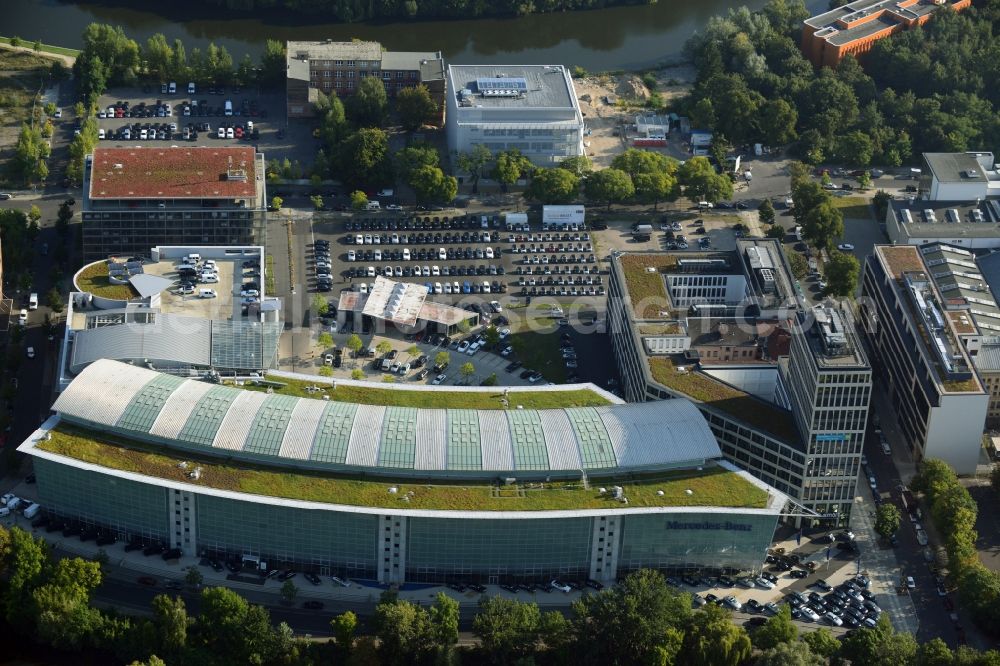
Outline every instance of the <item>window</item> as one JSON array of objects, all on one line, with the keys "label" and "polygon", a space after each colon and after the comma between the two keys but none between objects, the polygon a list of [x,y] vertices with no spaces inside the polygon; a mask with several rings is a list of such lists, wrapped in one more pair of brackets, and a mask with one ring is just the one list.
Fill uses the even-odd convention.
[{"label": "window", "polygon": [[396,74],[396,78],[399,79],[404,79],[406,75],[406,73],[402,71],[398,71]]}]

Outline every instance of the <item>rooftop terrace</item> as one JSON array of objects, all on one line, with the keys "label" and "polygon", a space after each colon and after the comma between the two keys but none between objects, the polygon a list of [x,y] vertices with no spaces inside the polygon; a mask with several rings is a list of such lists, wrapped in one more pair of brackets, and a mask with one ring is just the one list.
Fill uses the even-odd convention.
[{"label": "rooftop terrace", "polygon": [[[502,487],[494,483],[395,483],[387,481],[365,481],[326,474],[284,473],[244,464],[226,465],[188,455],[180,457],[156,447],[64,425],[51,431],[51,437],[34,444],[41,450],[107,468],[222,490],[323,503],[384,508],[465,511],[550,511],[592,509],[620,509],[642,507],[716,507],[766,508],[769,494],[736,473],[711,464],[700,470],[689,470],[638,478],[609,478],[606,484],[623,486],[628,505],[613,500],[610,493],[599,493],[601,478],[589,474],[589,487],[570,482],[525,483]],[[191,481],[181,462],[196,463],[201,470],[200,479]],[[397,487],[397,493],[389,493],[389,487]]]}]

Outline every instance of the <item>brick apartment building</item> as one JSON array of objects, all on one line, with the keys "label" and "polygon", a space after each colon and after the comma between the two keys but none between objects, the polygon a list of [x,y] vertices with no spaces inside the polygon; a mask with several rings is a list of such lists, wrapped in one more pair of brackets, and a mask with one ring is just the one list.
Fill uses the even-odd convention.
[{"label": "brick apartment building", "polygon": [[843,6],[807,19],[804,23],[801,48],[806,56],[814,65],[835,67],[844,56],[850,54],[858,57],[869,51],[876,41],[902,30],[925,23],[938,8],[946,7],[959,11],[972,5],[970,0],[857,0]]},{"label": "brick apartment building", "polygon": [[433,99],[443,108],[445,83],[444,76],[444,62],[440,52],[395,52],[385,50],[379,42],[369,41],[338,42],[329,40],[317,42],[287,42],[287,62],[286,97],[288,118],[311,117],[317,90],[327,94],[335,91],[339,97],[351,95],[358,87],[362,78],[377,77],[382,80],[390,98],[403,88],[424,84],[429,90]]}]

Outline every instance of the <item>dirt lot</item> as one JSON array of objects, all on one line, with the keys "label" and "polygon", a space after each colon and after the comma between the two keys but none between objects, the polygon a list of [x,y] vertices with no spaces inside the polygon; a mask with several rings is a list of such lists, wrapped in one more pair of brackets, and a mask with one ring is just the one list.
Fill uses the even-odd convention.
[{"label": "dirt lot", "polygon": [[[592,132],[587,138],[587,153],[597,169],[607,167],[615,156],[628,147],[627,137],[614,135],[615,127],[633,123],[635,115],[644,111],[643,103],[651,93],[638,76],[631,74],[591,76],[575,80],[574,84],[587,125]],[[656,90],[669,106],[670,101],[686,94],[695,78],[695,70],[687,65],[658,70],[655,74],[658,82]],[[672,142],[666,149],[655,149],[683,160],[684,146]]]},{"label": "dirt lot", "polygon": [[31,53],[0,49],[0,161],[7,159],[12,153],[22,123],[30,119],[33,95],[38,91],[41,80],[46,76],[51,65],[51,60]]}]

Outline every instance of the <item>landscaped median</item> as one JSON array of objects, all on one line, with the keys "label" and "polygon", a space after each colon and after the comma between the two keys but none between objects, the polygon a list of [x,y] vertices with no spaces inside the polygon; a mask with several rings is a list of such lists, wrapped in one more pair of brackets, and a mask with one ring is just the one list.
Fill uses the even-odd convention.
[{"label": "landscaped median", "polygon": [[[625,480],[590,478],[588,489],[579,482],[522,483],[506,486],[488,482],[455,484],[382,481],[365,481],[297,471],[284,471],[246,465],[235,466],[218,463],[212,458],[166,456],[163,449],[67,426],[61,426],[51,431],[51,437],[37,442],[40,449],[103,467],[221,490],[307,501],[344,505],[402,509],[425,509],[450,511],[547,511],[649,507],[713,506],[751,508],[766,508],[768,493],[733,472],[720,467],[709,466],[702,469],[659,474]],[[610,488],[615,485],[623,487],[628,504],[613,499]],[[187,474],[192,463],[200,468],[200,478],[193,482]],[[601,485],[608,490],[601,494]]]},{"label": "landscaped median", "polygon": [[[315,381],[291,379],[281,376],[267,375],[265,384],[257,385],[247,383],[240,387],[249,390],[265,391],[271,388],[275,393],[307,398],[315,398],[326,394],[331,400],[361,404],[423,408],[458,409],[503,409],[504,389],[496,389],[485,391],[407,390],[396,387],[389,388],[376,385],[366,386],[337,382],[335,389],[321,379]],[[610,401],[597,393],[588,389],[539,391],[510,391],[507,397],[511,407],[521,406],[526,409],[546,409],[610,405]]]},{"label": "landscaped median", "polygon": [[650,371],[655,381],[692,399],[731,414],[735,417],[755,427],[771,433],[786,441],[797,440],[798,434],[790,413],[708,376],[694,369],[678,369],[668,356],[649,357]]}]

